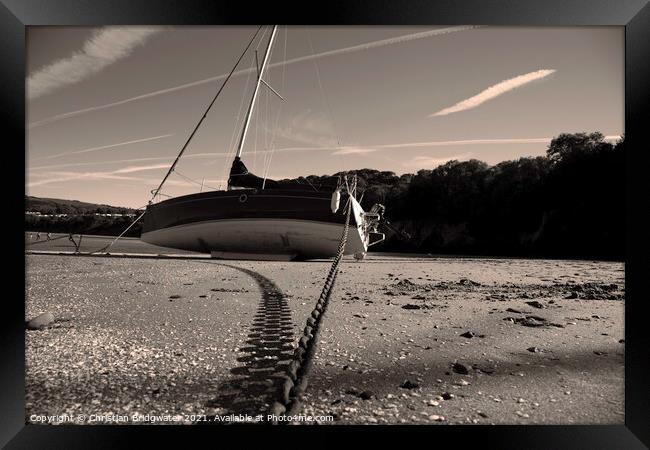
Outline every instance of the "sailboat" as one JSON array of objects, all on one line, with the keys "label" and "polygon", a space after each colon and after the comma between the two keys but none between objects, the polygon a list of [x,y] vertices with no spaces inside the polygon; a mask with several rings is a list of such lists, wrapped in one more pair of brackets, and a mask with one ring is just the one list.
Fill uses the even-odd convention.
[{"label": "sailboat", "polygon": [[[226,190],[209,191],[175,197],[156,203],[150,202],[145,211],[141,240],[154,245],[211,254],[214,258],[231,259],[279,260],[300,260],[328,258],[336,255],[346,218],[347,206],[351,207],[348,236],[344,254],[351,254],[360,259],[364,257],[369,247],[382,241],[385,235],[377,230],[383,215],[383,206],[377,204],[368,212],[364,211],[357,198],[356,179],[352,177],[338,177],[323,186],[316,187],[309,183],[273,180],[256,176],[249,172],[242,159],[242,153],[260,88],[264,86],[280,96],[263,78],[278,26],[273,26],[261,64],[258,68],[256,82],[240,135]],[[187,147],[187,142],[158,189],[153,191],[155,197]],[[204,115],[192,135],[205,117]]]}]

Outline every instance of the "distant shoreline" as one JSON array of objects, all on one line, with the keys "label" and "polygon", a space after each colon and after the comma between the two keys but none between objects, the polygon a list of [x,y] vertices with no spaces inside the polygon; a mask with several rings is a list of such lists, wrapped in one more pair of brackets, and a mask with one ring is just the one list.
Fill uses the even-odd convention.
[{"label": "distant shoreline", "polygon": [[[560,261],[583,261],[606,262],[617,262],[626,263],[624,259],[593,258],[579,257],[553,257],[531,256],[496,255],[464,254],[440,254],[418,253],[394,252],[368,251],[372,256],[387,257],[410,258],[443,259],[457,259],[472,260],[476,259],[487,260],[491,259],[502,260],[537,260]],[[118,236],[102,235],[83,234],[84,238],[103,239],[111,240]],[[139,237],[122,237],[121,240],[136,242],[141,242]],[[52,232],[51,235],[59,237],[68,235],[70,233],[58,233]],[[26,236],[29,233],[36,234],[38,231],[25,231]],[[47,232],[40,232],[42,236],[46,236]],[[76,237],[80,235],[77,233],[72,233]],[[45,242],[43,237],[40,241]]]}]

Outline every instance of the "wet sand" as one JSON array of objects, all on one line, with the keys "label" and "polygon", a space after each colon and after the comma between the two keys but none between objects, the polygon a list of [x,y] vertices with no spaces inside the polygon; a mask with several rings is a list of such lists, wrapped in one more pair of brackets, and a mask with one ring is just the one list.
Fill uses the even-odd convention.
[{"label": "wet sand", "polygon": [[[334,424],[377,423],[490,424],[623,424],[624,402],[624,263],[577,261],[467,258],[410,258],[371,254],[365,261],[344,260],[326,317],[303,408],[303,414],[332,416]],[[262,414],[276,397],[278,379],[322,287],[330,262],[267,262],[199,260],[173,260],[27,255],[26,320],[49,310],[57,320],[47,329],[26,331],[26,415],[95,415],[170,414],[186,422],[201,420],[201,415]],[[268,326],[270,310],[280,321]]]}]

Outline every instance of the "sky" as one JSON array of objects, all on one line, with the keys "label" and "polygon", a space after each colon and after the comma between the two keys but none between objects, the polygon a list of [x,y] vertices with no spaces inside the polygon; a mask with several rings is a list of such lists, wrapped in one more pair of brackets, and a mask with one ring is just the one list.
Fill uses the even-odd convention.
[{"label": "sky", "polygon": [[[252,172],[276,179],[367,168],[392,171],[399,175],[432,168],[451,160],[479,159],[491,164],[522,157],[544,155],[551,139],[563,132],[601,132],[612,141],[624,133],[624,36],[623,27],[529,27],[279,26],[264,79],[283,99],[262,84],[241,157]],[[137,207],[145,205],[258,27],[249,26],[115,27],[47,27],[27,27],[26,195]],[[255,79],[255,48],[261,61],[271,29],[264,26],[209,113],[162,191],[168,197],[224,188]]]}]

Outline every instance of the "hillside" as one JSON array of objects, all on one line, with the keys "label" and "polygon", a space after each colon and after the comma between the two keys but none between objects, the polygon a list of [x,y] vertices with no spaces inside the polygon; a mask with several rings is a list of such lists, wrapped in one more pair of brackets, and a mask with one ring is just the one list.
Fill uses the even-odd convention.
[{"label": "hillside", "polygon": [[37,212],[41,214],[58,214],[79,215],[99,213],[102,214],[132,214],[136,211],[132,208],[111,206],[111,205],[88,203],[75,200],[71,200],[50,198],[42,198],[30,196],[25,196],[25,211],[33,212]]}]

